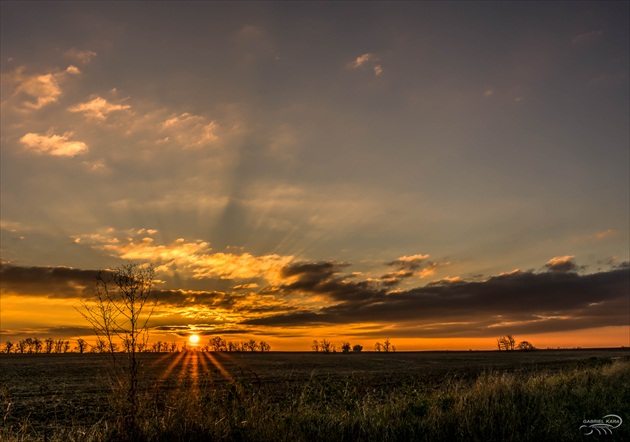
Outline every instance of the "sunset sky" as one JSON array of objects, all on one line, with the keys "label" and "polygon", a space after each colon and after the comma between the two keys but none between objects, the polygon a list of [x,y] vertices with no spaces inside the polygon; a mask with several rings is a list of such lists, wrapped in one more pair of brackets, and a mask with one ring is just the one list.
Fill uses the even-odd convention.
[{"label": "sunset sky", "polygon": [[496,337],[510,333],[539,347],[630,346],[629,3],[623,2],[25,2],[1,2],[1,342],[32,336],[93,340],[91,329],[74,307],[92,292],[96,272],[132,261],[156,266],[158,304],[151,325],[154,339],[183,341],[193,330],[205,341],[216,334],[230,340],[265,339],[274,350],[308,350],[313,339],[346,340],[369,347],[387,337],[401,350],[495,348]]}]

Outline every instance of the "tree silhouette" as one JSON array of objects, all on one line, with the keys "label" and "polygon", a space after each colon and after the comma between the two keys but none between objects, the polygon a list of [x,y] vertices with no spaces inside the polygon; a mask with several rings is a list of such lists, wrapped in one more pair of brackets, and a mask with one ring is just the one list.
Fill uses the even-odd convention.
[{"label": "tree silhouette", "polygon": [[[155,272],[152,266],[141,266],[132,262],[119,267],[113,271],[99,272],[95,285],[93,299],[82,302],[79,312],[91,325],[99,340],[104,342],[111,357],[113,374],[118,388],[126,392],[126,402],[120,406],[119,411],[122,417],[122,431],[134,440],[137,433],[139,365],[137,357],[139,344],[148,342],[147,324],[152,314],[156,302],[150,303],[152,286]],[[116,354],[118,342],[123,342],[127,357],[122,361]]]}]

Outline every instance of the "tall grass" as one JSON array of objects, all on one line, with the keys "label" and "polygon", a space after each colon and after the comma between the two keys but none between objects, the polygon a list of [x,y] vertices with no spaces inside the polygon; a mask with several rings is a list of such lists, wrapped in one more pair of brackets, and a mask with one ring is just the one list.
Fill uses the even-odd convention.
[{"label": "tall grass", "polygon": [[[211,380],[202,378],[193,386],[164,392],[157,388],[141,397],[137,441],[293,441],[517,441],[549,440],[562,441],[589,440],[630,440],[630,361],[593,361],[590,365],[554,372],[541,371],[527,374],[488,372],[473,380],[446,379],[439,387],[414,383],[389,389],[374,389],[362,383],[360,378],[331,379],[314,377],[297,387],[235,384],[219,389]],[[10,441],[116,441],[128,439],[127,435],[117,432],[119,416],[111,415],[90,426],[72,422],[49,429],[46,435],[33,429],[26,418],[18,424],[3,424],[0,439]],[[585,419],[598,419],[609,413],[623,417],[624,423],[609,436],[584,435],[580,427]],[[285,387],[286,395],[279,399],[273,392]]]}]

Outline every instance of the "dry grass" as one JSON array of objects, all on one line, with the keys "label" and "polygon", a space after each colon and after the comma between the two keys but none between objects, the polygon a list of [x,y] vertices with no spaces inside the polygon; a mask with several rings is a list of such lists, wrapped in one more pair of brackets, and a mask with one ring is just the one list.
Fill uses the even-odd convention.
[{"label": "dry grass", "polygon": [[[473,379],[448,378],[439,384],[426,384],[416,381],[390,388],[365,385],[361,376],[329,377],[312,377],[299,384],[285,384],[285,398],[280,401],[266,385],[251,381],[237,381],[221,389],[209,378],[200,377],[195,383],[164,391],[157,385],[142,395],[138,415],[138,440],[147,441],[340,441],[441,441],[522,441],[543,440],[572,441],[581,439],[583,431],[579,428],[584,419],[596,419],[612,413],[621,416],[625,421],[607,440],[630,440],[630,360],[591,359],[567,369],[520,372],[488,371]],[[0,439],[8,441],[122,441],[129,438],[118,430],[121,417],[115,413],[116,407],[110,407],[115,411],[88,426],[78,420],[58,422],[42,430],[30,424],[28,415],[11,423],[6,418],[0,432]],[[272,384],[274,390],[284,386]],[[121,400],[114,394],[111,401]],[[593,434],[588,440],[598,440]]]}]

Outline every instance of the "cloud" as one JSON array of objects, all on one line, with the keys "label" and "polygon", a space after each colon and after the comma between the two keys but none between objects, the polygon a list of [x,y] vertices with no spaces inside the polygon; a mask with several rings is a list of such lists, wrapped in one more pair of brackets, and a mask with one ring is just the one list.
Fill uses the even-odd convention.
[{"label": "cloud", "polygon": [[72,48],[64,53],[66,57],[79,62],[83,64],[88,64],[97,56],[96,52],[88,50],[81,50],[74,48]]},{"label": "cloud", "polygon": [[66,68],[66,72],[72,75],[76,75],[81,74],[81,73],[80,69],[73,65],[71,65]]},{"label": "cloud", "polygon": [[357,57],[350,65],[353,68],[358,68],[362,66],[371,61],[376,61],[378,60],[376,56],[374,54],[370,53],[366,53]]},{"label": "cloud", "polygon": [[99,271],[83,270],[66,267],[21,267],[3,263],[0,267],[0,275],[2,280],[1,293],[5,295],[14,294],[19,294],[33,296],[43,296],[51,298],[81,298],[90,293],[90,289],[94,284]]},{"label": "cloud", "polygon": [[26,109],[31,110],[38,110],[52,103],[57,102],[62,93],[58,80],[58,74],[51,73],[39,75],[24,75],[24,68],[20,68],[13,73],[12,79],[15,85],[13,96],[21,100],[21,106]]},{"label": "cloud", "polygon": [[375,54],[371,53],[366,53],[359,56],[351,62],[347,64],[349,68],[354,69],[364,68],[368,66],[371,66],[375,76],[380,76],[383,72],[383,68],[381,64],[378,64],[379,58]]},{"label": "cloud", "polygon": [[450,336],[493,336],[505,333],[538,333],[554,331],[583,329],[628,324],[627,312],[630,307],[627,295],[629,287],[629,270],[625,268],[587,275],[570,272],[551,271],[539,273],[527,272],[514,272],[480,282],[446,281],[404,291],[385,291],[379,286],[346,286],[349,292],[361,290],[363,296],[354,296],[350,293],[340,296],[334,293],[338,288],[324,284],[331,272],[323,272],[324,280],[310,286],[331,291],[330,295],[339,300],[336,304],[316,309],[303,310],[245,320],[245,324],[273,327],[329,325],[359,323],[379,323],[383,326],[395,324],[401,336],[445,337]]},{"label": "cloud", "polygon": [[211,253],[211,248],[209,243],[199,240],[190,241],[180,238],[167,244],[157,244],[151,236],[157,232],[144,230],[117,232],[112,228],[100,233],[75,236],[75,243],[87,244],[94,248],[102,250],[110,255],[121,259],[154,263],[158,266],[158,271],[166,271],[172,269],[189,272],[193,278],[247,279],[262,278],[276,282],[283,266],[293,260],[292,256],[269,255],[255,256],[248,253],[242,253],[238,254],[221,252]]},{"label": "cloud", "polygon": [[110,103],[105,99],[101,97],[97,97],[87,102],[68,107],[68,111],[73,112],[79,112],[84,114],[88,118],[92,118],[104,121],[111,112],[126,111],[130,109],[131,105],[114,104]]},{"label": "cloud", "polygon": [[607,231],[597,233],[593,236],[594,238],[599,240],[604,239],[620,234],[621,232],[617,230],[610,229],[606,230]]},{"label": "cloud", "polygon": [[388,273],[382,276],[385,279],[389,279],[393,278],[399,281],[403,278],[414,276],[425,278],[434,274],[438,268],[448,265],[448,262],[437,262],[429,260],[430,255],[417,254],[410,256],[403,256],[391,262],[387,263],[387,265],[399,268],[398,272],[392,273]]},{"label": "cloud", "polygon": [[[356,334],[370,335],[381,333],[386,327],[390,336],[435,337],[497,336],[505,333],[522,334],[576,330],[612,326],[628,326],[630,271],[628,264],[606,271],[583,275],[573,272],[551,270],[539,273],[519,271],[509,272],[480,281],[464,281],[458,278],[445,278],[437,282],[407,290],[391,290],[383,283],[357,280],[357,274],[344,275],[349,263],[321,262],[291,262],[280,269],[277,285],[264,287],[256,293],[229,292],[206,290],[153,290],[158,301],[152,325],[169,327],[200,322],[208,323],[209,330],[218,328],[250,330],[252,326],[268,328],[266,333],[290,327],[305,328],[360,324],[372,324],[363,332],[355,330]],[[45,297],[53,299],[82,299],[90,295],[98,271],[62,267],[20,267],[4,263],[0,269],[2,280],[2,295]],[[244,284],[235,289],[255,288]],[[287,334],[286,329],[277,332]]]},{"label": "cloud", "polygon": [[574,272],[578,270],[578,268],[574,260],[575,256],[559,256],[551,259],[547,262],[545,266],[549,271],[562,272]]},{"label": "cloud", "polygon": [[10,95],[8,99],[3,99],[2,105],[19,112],[30,112],[37,111],[45,107],[58,102],[63,94],[61,84],[70,77],[79,75],[81,72],[76,66],[70,65],[65,70],[50,72],[41,74],[27,74],[25,67],[19,67],[13,71],[2,74],[2,90],[4,95],[5,91],[10,91]]},{"label": "cloud", "polygon": [[580,34],[575,37],[571,42],[575,45],[579,45],[588,44],[593,42],[599,39],[603,34],[603,30],[596,30],[598,31],[593,31]]},{"label": "cloud", "polygon": [[73,135],[72,132],[67,132],[62,135],[42,135],[35,133],[28,133],[20,138],[20,142],[27,150],[31,150],[37,153],[59,156],[73,157],[77,155],[82,154],[88,151],[88,146],[85,142],[79,141],[75,141],[68,139]]},{"label": "cloud", "polygon": [[197,148],[202,147],[216,141],[218,137],[216,134],[218,127],[217,123],[213,121],[207,121],[205,117],[188,113],[183,113],[179,115],[174,115],[170,117],[161,124],[160,131],[163,137],[161,141],[165,143],[176,143],[184,147],[193,148]]}]

